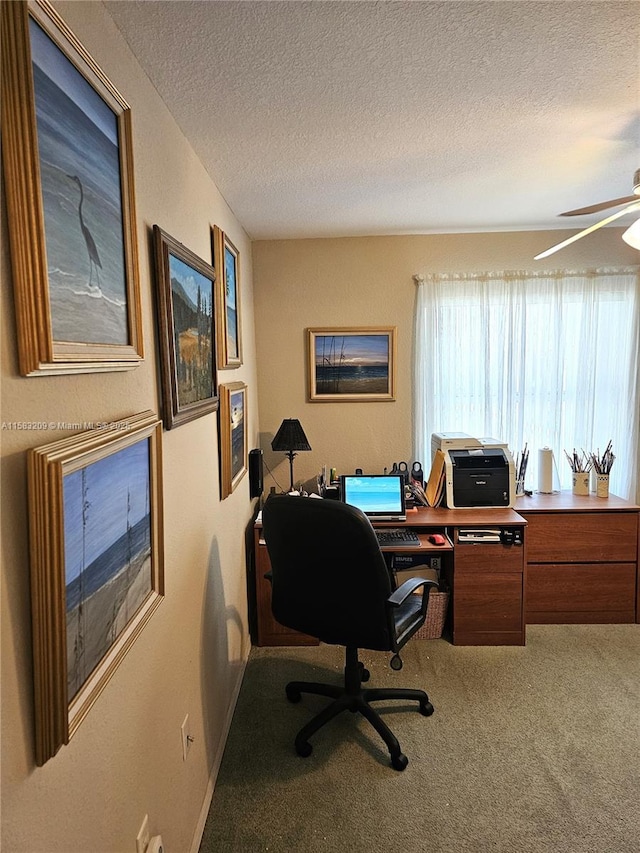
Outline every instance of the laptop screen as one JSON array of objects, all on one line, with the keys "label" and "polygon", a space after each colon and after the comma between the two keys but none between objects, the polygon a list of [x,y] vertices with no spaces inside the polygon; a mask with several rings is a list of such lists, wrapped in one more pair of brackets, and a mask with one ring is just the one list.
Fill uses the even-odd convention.
[{"label": "laptop screen", "polygon": [[341,498],[343,502],[358,508],[372,519],[385,520],[405,520],[406,516],[405,509],[404,484],[402,475],[342,475],[340,479],[341,485]]}]

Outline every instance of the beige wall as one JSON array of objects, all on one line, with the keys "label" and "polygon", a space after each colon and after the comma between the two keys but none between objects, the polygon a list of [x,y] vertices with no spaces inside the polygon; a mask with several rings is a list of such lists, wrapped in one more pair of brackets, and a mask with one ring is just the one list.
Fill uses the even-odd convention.
[{"label": "beige wall", "polygon": [[[638,263],[638,254],[619,238],[623,229],[603,229],[541,262],[532,261],[535,254],[561,240],[569,231],[379,237],[253,242],[257,353],[261,441],[268,466],[277,466],[276,476],[281,487],[288,485],[288,463],[270,450],[270,442],[283,417],[299,417],[313,450],[299,455],[295,461],[296,480],[313,478],[324,463],[346,473],[357,467],[376,473],[395,461],[412,460],[412,359],[415,294],[413,275],[431,272],[598,267]],[[321,403],[307,401],[305,328],[350,326],[395,325],[398,331],[396,402]],[[266,475],[266,491],[275,481]]]},{"label": "beige wall", "polygon": [[[232,705],[248,651],[244,533],[253,513],[246,478],[226,501],[219,500],[216,414],[209,414],[164,434],[165,558],[166,596],[71,741],[40,769],[34,765],[30,603],[25,450],[67,435],[64,431],[42,432],[2,430],[2,849],[16,853],[130,853],[145,812],[149,815],[151,834],[162,833],[167,851],[190,851],[220,757]],[[2,232],[2,421],[111,421],[147,409],[160,412],[150,232],[154,222],[211,263],[210,224],[220,224],[241,251],[244,366],[221,374],[220,381],[244,380],[249,388],[249,447],[256,445],[258,417],[252,299],[252,263],[250,242],[132,56],[101,3],[61,2],[55,6],[132,107],[137,214],[145,353],[145,362],[131,372],[26,379],[18,375],[11,275],[4,210]],[[183,764],[180,725],[188,712],[195,741],[187,762]]]},{"label": "beige wall", "polygon": [[[210,259],[209,225],[217,222],[241,250],[244,366],[221,375],[221,381],[245,380],[249,388],[249,446],[261,442],[281,484],[287,483],[287,467],[268,444],[283,417],[300,417],[314,450],[296,459],[296,474],[311,478],[323,463],[348,471],[357,464],[370,471],[411,456],[411,364],[415,272],[529,267],[534,253],[555,241],[559,234],[506,234],[261,242],[253,247],[127,48],[101,3],[57,2],[58,10],[132,106],[142,302],[146,359],[131,372],[26,379],[18,375],[11,276],[5,216],[2,223],[1,283],[2,421],[108,421],[160,406],[149,229],[156,223],[205,259]],[[133,850],[142,817],[148,812],[152,834],[161,832],[168,851],[188,851],[197,840],[248,648],[244,532],[252,513],[246,477],[228,500],[219,501],[216,415],[210,414],[164,434],[165,556],[166,596],[69,744],[40,769],[33,762],[33,708],[25,450],[64,436],[65,432],[2,431],[2,848],[15,853],[117,853]],[[378,404],[307,404],[304,329],[310,326],[395,324],[398,328],[397,402]],[[618,230],[597,233],[559,257],[566,266],[634,263],[638,256],[621,243]],[[183,764],[179,728],[187,712],[195,739],[188,761]],[[254,311],[259,320],[254,341]]]}]

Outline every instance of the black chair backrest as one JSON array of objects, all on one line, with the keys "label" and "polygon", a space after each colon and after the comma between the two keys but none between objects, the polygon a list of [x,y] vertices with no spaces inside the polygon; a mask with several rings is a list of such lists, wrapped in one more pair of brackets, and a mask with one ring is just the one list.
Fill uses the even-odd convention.
[{"label": "black chair backrest", "polygon": [[263,508],[263,531],[272,567],[272,610],[277,621],[286,626],[318,638],[323,642],[379,650],[392,649],[390,610],[386,602],[394,587],[391,574],[386,564],[370,521],[360,510],[337,501],[282,495],[269,497]]}]

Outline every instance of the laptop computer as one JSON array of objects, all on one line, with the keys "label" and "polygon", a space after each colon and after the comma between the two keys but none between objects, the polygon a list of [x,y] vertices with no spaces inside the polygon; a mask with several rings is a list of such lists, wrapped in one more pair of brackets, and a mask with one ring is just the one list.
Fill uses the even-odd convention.
[{"label": "laptop computer", "polygon": [[340,475],[341,501],[358,508],[372,520],[385,521],[406,521],[404,482],[403,475]]}]

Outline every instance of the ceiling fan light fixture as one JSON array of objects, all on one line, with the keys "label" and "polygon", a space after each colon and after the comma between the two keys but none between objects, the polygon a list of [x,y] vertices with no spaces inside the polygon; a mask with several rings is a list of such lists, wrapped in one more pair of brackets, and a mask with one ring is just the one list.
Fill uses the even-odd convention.
[{"label": "ceiling fan light fixture", "polygon": [[640,219],[638,219],[622,233],[622,238],[627,244],[640,251]]}]

